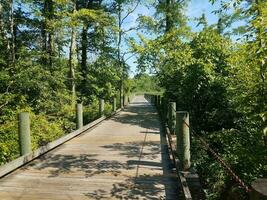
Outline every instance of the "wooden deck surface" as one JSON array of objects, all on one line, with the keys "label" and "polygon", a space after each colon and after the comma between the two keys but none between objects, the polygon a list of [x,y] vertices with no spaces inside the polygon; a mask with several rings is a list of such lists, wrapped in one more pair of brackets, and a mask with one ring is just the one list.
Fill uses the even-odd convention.
[{"label": "wooden deck surface", "polygon": [[172,170],[165,141],[160,131],[160,124],[155,110],[142,96],[138,96],[134,100],[126,109],[114,117],[103,122],[95,128],[71,140],[28,164],[5,177],[0,180],[0,200],[7,200],[77,200],[100,199],[177,199],[178,195],[178,182],[176,177]]}]

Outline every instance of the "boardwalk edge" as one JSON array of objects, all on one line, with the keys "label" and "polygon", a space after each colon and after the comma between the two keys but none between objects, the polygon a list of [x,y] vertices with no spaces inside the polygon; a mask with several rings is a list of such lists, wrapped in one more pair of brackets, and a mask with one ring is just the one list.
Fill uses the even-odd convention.
[{"label": "boardwalk edge", "polygon": [[56,140],[47,144],[47,145],[41,147],[32,152],[25,155],[21,156],[14,160],[0,167],[0,178],[1,178],[9,174],[24,165],[30,162],[44,154],[61,145],[77,136],[94,127],[103,121],[115,115],[122,110],[118,109],[115,113],[114,111],[110,116],[104,116],[84,126],[83,127]]}]

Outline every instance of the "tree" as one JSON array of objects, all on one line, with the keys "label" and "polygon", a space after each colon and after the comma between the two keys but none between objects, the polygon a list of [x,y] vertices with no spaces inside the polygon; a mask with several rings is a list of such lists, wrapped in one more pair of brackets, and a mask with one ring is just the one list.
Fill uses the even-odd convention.
[{"label": "tree", "polygon": [[119,87],[120,95],[120,105],[124,105],[124,82],[126,78],[127,80],[127,74],[128,74],[125,61],[126,59],[124,58],[127,53],[128,52],[122,52],[121,48],[122,44],[122,42],[124,42],[128,39],[124,36],[129,32],[132,31],[134,27],[133,27],[128,30],[123,30],[123,26],[125,22],[125,21],[137,8],[140,3],[140,0],[136,1],[130,0],[115,0],[114,4],[117,21],[118,30],[117,41],[117,53],[118,65],[120,73],[120,89]]},{"label": "tree", "polygon": [[[73,23],[75,24],[71,24],[71,35],[69,51],[69,73],[70,85],[70,89],[72,97],[72,104],[75,104],[76,100],[76,91],[75,76],[75,72],[77,68],[78,60],[77,49],[76,38],[77,40],[76,22]],[[72,5],[73,3],[72,14],[74,14],[74,16],[77,11],[77,1],[75,0],[73,0]]]}]

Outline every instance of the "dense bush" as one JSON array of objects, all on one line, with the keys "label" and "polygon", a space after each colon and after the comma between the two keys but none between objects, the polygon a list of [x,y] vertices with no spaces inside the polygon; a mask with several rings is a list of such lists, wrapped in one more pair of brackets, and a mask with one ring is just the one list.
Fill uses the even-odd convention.
[{"label": "dense bush", "polygon": [[[203,29],[196,33],[189,32],[183,14],[184,4],[177,2],[160,1],[156,7],[157,11],[154,19],[148,17],[141,20],[145,30],[155,34],[155,38],[147,38],[140,36],[141,43],[132,41],[132,48],[138,55],[138,62],[140,71],[150,70],[154,73],[164,91],[164,96],[168,99],[176,102],[177,110],[187,110],[190,114],[190,124],[197,133],[206,140],[209,144],[247,185],[257,178],[267,178],[266,117],[267,102],[266,93],[266,30],[266,2],[258,1],[253,3],[246,1],[235,1],[232,13],[226,11],[221,17],[216,26],[208,26],[204,14],[198,23],[203,25]],[[206,152],[199,141],[192,137],[192,162],[197,169],[208,199],[248,199],[248,194],[225,172],[223,168],[210,153]],[[249,29],[245,29],[246,38],[238,42],[233,41],[222,27],[223,22],[226,27],[239,17],[245,18]],[[222,8],[217,12],[221,14],[231,3],[222,1]],[[165,19],[165,33],[162,32],[162,23]],[[180,20],[170,21],[178,16]],[[175,11],[175,5],[181,8]],[[172,15],[178,11],[179,15]],[[165,14],[168,18],[164,18]]]}]

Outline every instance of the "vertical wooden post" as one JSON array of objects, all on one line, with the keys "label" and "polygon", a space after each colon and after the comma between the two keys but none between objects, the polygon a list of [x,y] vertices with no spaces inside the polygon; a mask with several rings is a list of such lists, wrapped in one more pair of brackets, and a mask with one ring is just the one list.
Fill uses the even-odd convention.
[{"label": "vertical wooden post", "polygon": [[153,95],[154,101],[154,105],[157,106],[157,95]]},{"label": "vertical wooden post", "polygon": [[185,171],[189,170],[191,164],[190,161],[190,133],[188,125],[189,125],[189,113],[185,111],[178,111],[177,113],[176,111],[176,116],[177,120],[176,127],[177,147],[177,151],[178,157],[182,165],[183,170]]},{"label": "vertical wooden post", "polygon": [[158,107],[159,108],[160,108],[161,102],[161,96],[159,95],[157,95]]},{"label": "vertical wooden post", "polygon": [[76,128],[79,129],[83,127],[83,109],[82,104],[77,104],[76,107]]},{"label": "vertical wooden post", "polygon": [[126,94],[124,97],[124,106],[127,106],[128,104],[128,98]]},{"label": "vertical wooden post", "polygon": [[99,102],[99,113],[101,117],[104,116],[104,99],[100,99]]},{"label": "vertical wooden post", "polygon": [[120,96],[120,108],[123,108],[124,106],[124,96],[122,96],[124,95]]},{"label": "vertical wooden post", "polygon": [[169,102],[168,111],[169,117],[168,115],[169,124],[169,128],[171,132],[171,134],[175,134],[176,130],[176,102]]},{"label": "vertical wooden post", "polygon": [[147,95],[149,96],[149,100],[152,105],[154,104],[154,100],[153,95]]},{"label": "vertical wooden post", "polygon": [[251,186],[252,188],[252,192],[250,194],[250,198],[248,199],[253,200],[266,200],[267,198],[267,192],[266,187],[267,189],[267,179],[265,178],[260,178],[256,179],[256,180],[252,182]]},{"label": "vertical wooden post", "polygon": [[125,95],[123,95],[123,107],[125,107]]},{"label": "vertical wooden post", "polygon": [[166,104],[165,97],[161,97],[161,105],[162,115],[162,119],[165,124],[166,121]]},{"label": "vertical wooden post", "polygon": [[19,113],[19,136],[20,150],[20,154],[21,156],[27,154],[31,152],[31,146],[30,129],[30,120],[29,113],[25,112],[21,112],[23,113]]},{"label": "vertical wooden post", "polygon": [[113,112],[116,112],[116,108],[117,110],[116,105],[116,97],[113,97]]}]

